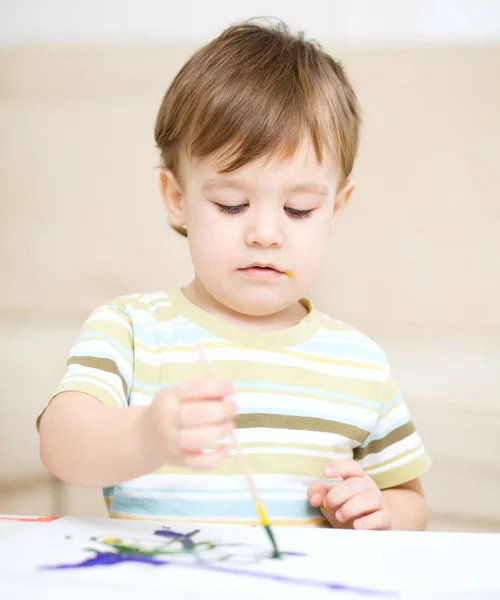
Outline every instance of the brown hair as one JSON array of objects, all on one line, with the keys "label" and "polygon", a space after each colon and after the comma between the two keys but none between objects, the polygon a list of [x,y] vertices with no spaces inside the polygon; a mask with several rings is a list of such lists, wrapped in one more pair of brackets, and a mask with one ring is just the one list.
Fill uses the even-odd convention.
[{"label": "brown hair", "polygon": [[[319,162],[326,147],[337,155],[343,178],[349,177],[357,151],[360,119],[357,98],[340,64],[327,54],[318,43],[304,40],[302,35],[293,35],[283,23],[262,25],[251,21],[227,28],[221,35],[197,51],[179,71],[164,96],[155,124],[155,141],[161,153],[162,166],[178,174],[180,149],[184,149],[189,156],[201,158],[216,153],[221,173],[227,173],[237,169],[260,157],[277,152],[291,157],[303,138],[309,136]],[[185,229],[174,227],[180,233],[186,235]]]}]

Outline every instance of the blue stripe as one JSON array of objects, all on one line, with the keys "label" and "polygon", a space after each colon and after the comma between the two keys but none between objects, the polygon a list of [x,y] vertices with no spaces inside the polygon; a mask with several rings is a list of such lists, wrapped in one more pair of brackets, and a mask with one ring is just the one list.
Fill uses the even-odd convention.
[{"label": "blue stripe", "polygon": [[358,404],[362,406],[377,408],[380,406],[380,402],[341,393],[327,391],[314,388],[276,384],[264,381],[260,382],[245,381],[241,381],[237,383],[238,388],[248,389],[259,389],[266,388],[266,390],[273,390],[279,392],[289,393],[293,395],[310,396],[317,396],[328,399],[333,399],[342,400]]},{"label": "blue stripe", "polygon": [[[135,498],[114,495],[112,508],[113,512],[126,514],[131,516],[145,514],[152,517],[175,518],[202,518],[213,517],[222,519],[233,518],[250,518],[255,519],[259,517],[252,499],[244,500],[187,500],[144,498]],[[300,518],[310,518],[321,517],[321,510],[311,507],[305,494],[303,500],[266,500],[266,511],[269,517]]]},{"label": "blue stripe", "polygon": [[[95,337],[99,340],[109,342],[111,346],[122,351],[128,358],[133,359],[133,355],[131,349],[125,346],[118,342],[113,338],[97,331],[80,335],[75,345],[78,350],[78,343],[89,338],[93,338],[95,339],[89,341],[96,341]],[[92,356],[97,356],[97,354],[93,352]],[[105,355],[106,358],[113,355]]]},{"label": "blue stripe", "polygon": [[398,402],[402,400],[402,396],[398,393],[397,395],[384,406],[381,408],[380,412],[380,416],[383,416],[389,412]]},{"label": "blue stripe", "polygon": [[153,351],[159,350],[161,346],[163,351],[167,351],[172,350],[172,347],[176,345],[192,347],[194,354],[196,350],[195,346],[202,341],[211,342],[219,339],[214,335],[186,321],[185,324],[177,324],[169,330],[158,325],[152,327],[147,331],[141,323],[134,324],[134,338],[146,346]]},{"label": "blue stripe", "polygon": [[[316,396],[320,399],[331,400],[340,400],[358,405],[364,407],[378,409],[380,404],[379,402],[356,397],[345,394],[329,392],[313,388],[309,388],[294,386],[288,386],[270,383],[265,381],[257,382],[241,382],[237,381],[232,383],[234,383],[238,392],[243,394],[249,390],[261,390],[264,388],[273,392],[282,392],[297,395],[305,396],[304,401],[307,401],[307,396]],[[138,380],[134,380],[132,390],[141,390],[145,392],[155,393],[161,389],[174,384],[146,384]],[[266,406],[265,409],[257,409],[252,406],[252,412],[268,412],[272,414],[282,414],[283,411],[273,412]],[[259,393],[269,393],[267,391]],[[330,416],[325,418],[333,418]],[[308,413],[303,416],[307,416]]]},{"label": "blue stripe", "polygon": [[114,486],[109,486],[111,487],[105,487],[102,489],[104,498],[109,499],[113,496],[115,488]]}]

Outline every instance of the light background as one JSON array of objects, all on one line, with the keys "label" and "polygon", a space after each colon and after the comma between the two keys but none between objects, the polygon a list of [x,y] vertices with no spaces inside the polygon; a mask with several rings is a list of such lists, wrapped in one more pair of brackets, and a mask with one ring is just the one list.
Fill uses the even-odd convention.
[{"label": "light background", "polygon": [[322,277],[314,291],[313,300],[322,309],[362,329],[384,347],[435,465],[425,480],[435,529],[500,530],[500,195],[498,191],[500,139],[500,1],[463,1],[235,2],[4,1],[0,1],[0,274],[0,512],[104,514],[98,491],[53,484],[40,466],[34,419],[62,376],[66,356],[82,322],[95,305],[123,293],[169,289],[188,281],[191,271],[186,242],[168,229],[157,192],[155,167],[158,161],[152,133],[156,112],[168,83],[191,53],[230,23],[254,16],[276,16],[322,42],[347,68],[364,109],[364,124],[358,162],[354,171],[357,192],[332,241]]}]

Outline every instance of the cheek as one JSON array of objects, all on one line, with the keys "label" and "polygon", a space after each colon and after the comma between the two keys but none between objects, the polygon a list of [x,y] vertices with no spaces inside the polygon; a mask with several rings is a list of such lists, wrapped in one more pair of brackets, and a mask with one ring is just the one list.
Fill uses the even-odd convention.
[{"label": "cheek", "polygon": [[221,220],[221,215],[201,210],[189,220],[188,231],[189,229],[188,239],[192,258],[196,272],[209,271],[216,273],[227,263],[228,257],[234,256],[235,242],[235,228],[227,227]]},{"label": "cheek", "polygon": [[310,269],[319,268],[328,246],[329,232],[328,223],[325,221],[319,221],[316,223],[311,223],[311,227],[300,235],[295,235],[296,243],[294,244],[295,250],[295,258],[298,263]]}]

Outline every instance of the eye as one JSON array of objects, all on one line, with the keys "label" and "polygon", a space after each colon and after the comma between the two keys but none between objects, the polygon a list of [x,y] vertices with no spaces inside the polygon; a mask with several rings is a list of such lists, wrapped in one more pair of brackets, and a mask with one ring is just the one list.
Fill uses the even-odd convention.
[{"label": "eye", "polygon": [[247,206],[247,205],[243,204],[237,205],[226,205],[214,202],[215,205],[219,211],[220,212],[226,214],[230,214],[232,215],[239,214],[244,211]]},{"label": "eye", "polygon": [[296,219],[302,219],[307,218],[311,216],[314,210],[315,209],[301,210],[295,209],[287,207],[285,210],[291,218]]}]

